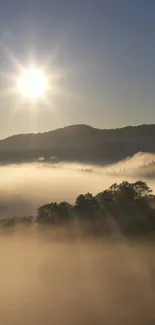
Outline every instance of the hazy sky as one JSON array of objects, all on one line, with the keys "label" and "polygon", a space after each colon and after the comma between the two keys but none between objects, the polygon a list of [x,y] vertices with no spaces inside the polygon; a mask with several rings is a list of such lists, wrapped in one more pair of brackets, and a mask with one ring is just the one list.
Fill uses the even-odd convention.
[{"label": "hazy sky", "polygon": [[[155,98],[155,1],[151,0],[60,0],[55,1],[51,0],[12,0],[0,0],[0,7],[0,123],[0,138],[15,133],[44,131],[70,124],[84,123],[103,128],[109,128],[118,127],[130,124],[155,123],[155,110],[154,106]],[[28,103],[24,104],[19,99],[17,95],[12,95],[8,87],[12,87],[12,80],[11,75],[17,73],[12,57],[25,66],[33,55],[36,59],[38,67],[48,61],[48,71],[49,75],[56,71],[62,76],[58,82],[58,94],[47,99],[49,103],[41,103],[34,107]]]}]

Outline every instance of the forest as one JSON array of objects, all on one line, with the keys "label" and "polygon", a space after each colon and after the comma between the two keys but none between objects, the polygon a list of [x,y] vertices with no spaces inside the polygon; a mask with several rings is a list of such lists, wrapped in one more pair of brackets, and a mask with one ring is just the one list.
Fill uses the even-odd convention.
[{"label": "forest", "polygon": [[23,226],[41,225],[45,227],[66,227],[72,229],[81,229],[81,234],[90,235],[106,236],[112,234],[122,235],[126,237],[153,234],[155,231],[155,195],[153,195],[152,191],[145,182],[139,181],[131,183],[124,181],[119,184],[115,183],[105,190],[94,196],[91,193],[81,194],[77,197],[74,204],[69,203],[64,201],[59,203],[55,202],[50,202],[39,207],[35,216],[25,216],[17,219],[15,216],[5,219],[2,218],[0,222],[2,228],[14,227],[22,225]]}]

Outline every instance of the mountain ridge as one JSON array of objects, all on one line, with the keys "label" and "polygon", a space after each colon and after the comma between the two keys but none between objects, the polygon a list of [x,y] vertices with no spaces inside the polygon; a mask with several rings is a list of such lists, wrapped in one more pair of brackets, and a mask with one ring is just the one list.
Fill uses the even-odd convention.
[{"label": "mountain ridge", "polygon": [[1,138],[0,141],[2,141],[9,138],[15,137],[21,135],[36,135],[45,134],[57,131],[68,129],[74,127],[84,127],[97,130],[104,131],[112,131],[128,129],[135,129],[143,127],[155,127],[155,124],[144,124],[132,125],[128,125],[120,127],[112,128],[98,128],[88,124],[73,124],[66,126],[57,128],[55,129],[50,130],[41,132],[37,132],[19,133],[10,135],[4,138]]},{"label": "mountain ridge", "polygon": [[100,129],[84,124],[76,124],[67,126],[54,130],[41,133],[30,133],[13,135],[4,139],[0,140],[0,162],[15,162],[32,161],[36,160],[40,157],[45,157],[45,160],[50,160],[53,156],[59,161],[77,161],[97,163],[107,162],[111,161],[114,162],[141,151],[148,152],[155,152],[155,144],[153,140],[155,137],[155,124],[146,124],[135,126],[126,126],[121,128],[109,129]]}]

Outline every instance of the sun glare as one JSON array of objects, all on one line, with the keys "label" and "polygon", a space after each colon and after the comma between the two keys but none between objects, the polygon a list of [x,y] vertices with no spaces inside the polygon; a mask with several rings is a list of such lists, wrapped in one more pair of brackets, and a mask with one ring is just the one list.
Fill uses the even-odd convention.
[{"label": "sun glare", "polygon": [[22,96],[30,100],[37,100],[43,97],[45,94],[48,88],[48,79],[44,72],[36,68],[26,68],[28,69],[23,69],[18,79],[17,86],[19,91]]}]

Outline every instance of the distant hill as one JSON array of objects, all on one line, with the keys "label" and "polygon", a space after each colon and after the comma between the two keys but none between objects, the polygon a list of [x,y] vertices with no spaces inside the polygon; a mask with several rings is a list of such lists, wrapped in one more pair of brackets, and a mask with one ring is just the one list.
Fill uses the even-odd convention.
[{"label": "distant hill", "polygon": [[151,152],[155,153],[155,124],[151,125],[129,126],[117,129],[99,129],[91,127],[87,125],[74,125],[43,133],[33,134],[21,134],[12,136],[2,140],[0,140],[0,162],[3,163],[15,162],[32,161],[36,160],[40,157],[44,157],[47,161],[54,157],[58,161],[75,161],[91,163],[104,163],[115,162],[128,156],[130,156],[140,151],[147,152]]}]

